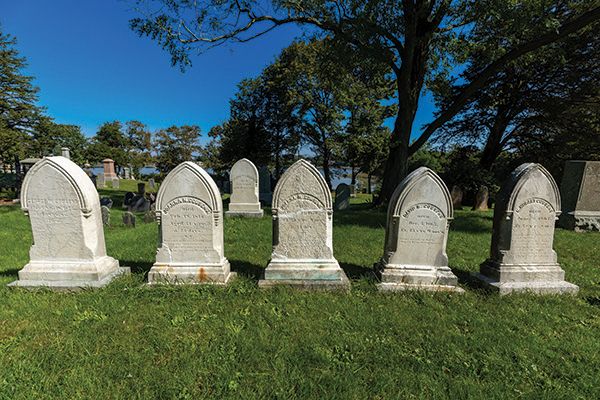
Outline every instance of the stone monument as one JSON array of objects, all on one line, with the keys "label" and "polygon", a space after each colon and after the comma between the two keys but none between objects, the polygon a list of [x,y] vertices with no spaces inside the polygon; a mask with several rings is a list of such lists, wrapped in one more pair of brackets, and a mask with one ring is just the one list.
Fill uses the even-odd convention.
[{"label": "stone monument", "polygon": [[564,272],[557,262],[557,256],[553,247],[555,221],[560,214],[560,197],[557,185],[548,171],[539,164],[525,163],[516,169],[502,187],[495,206],[491,250],[490,258],[480,266],[480,273],[476,276],[488,287],[503,294],[526,291],[541,293],[577,293],[578,287],[564,280]]},{"label": "stone monument", "polygon": [[475,202],[472,208],[472,210],[482,211],[486,211],[489,209],[488,207],[489,191],[487,186],[481,186],[478,190],[475,197]]},{"label": "stone monument", "polygon": [[230,174],[232,193],[230,198],[229,209],[226,213],[227,216],[256,217],[260,218],[264,215],[259,200],[258,184],[259,178],[258,172],[254,164],[249,160],[244,158],[237,161],[231,169]]},{"label": "stone monument", "polygon": [[111,211],[109,207],[105,206],[101,206],[102,220],[103,225],[106,226],[110,226],[110,221]]},{"label": "stone monument", "polygon": [[453,208],[454,210],[458,209],[462,209],[462,205],[463,193],[462,189],[459,186],[455,185],[452,188],[451,195]]},{"label": "stone monument", "polygon": [[341,289],[349,289],[349,281],[333,255],[332,236],[332,204],[331,193],[320,173],[313,165],[304,160],[299,160],[284,173],[276,186],[273,199],[273,248],[271,260],[265,271],[263,280],[259,281],[259,286],[266,287],[278,284],[285,284],[308,288]]},{"label": "stone monument", "polygon": [[96,188],[100,189],[102,188],[106,188],[106,182],[105,177],[103,173],[99,173],[96,178]]},{"label": "stone monument", "polygon": [[70,159],[70,149],[67,147],[62,147],[61,150],[61,156],[66,158],[69,159]]},{"label": "stone monument", "polygon": [[136,215],[129,211],[125,211],[127,212],[124,212],[122,218],[123,224],[127,227],[135,228],[136,224]]},{"label": "stone monument", "polygon": [[267,166],[262,165],[259,170],[259,198],[260,202],[266,205],[271,205],[272,201],[271,176],[271,174]]},{"label": "stone monument", "polygon": [[429,168],[421,167],[411,173],[398,185],[391,198],[388,208],[386,236],[384,254],[381,260],[375,267],[381,282],[378,286],[380,290],[405,290],[410,289],[454,291],[463,292],[457,285],[457,279],[448,266],[448,259],[446,251],[449,224],[453,216],[452,198],[442,179]]},{"label": "stone monument", "polygon": [[112,179],[112,188],[117,189],[121,188],[120,187],[120,179],[117,177],[116,177]]},{"label": "stone monument", "polygon": [[111,180],[112,182],[112,179],[117,177],[117,175],[115,172],[114,161],[111,159],[106,159],[102,160],[103,166],[103,170],[104,176],[106,181]]},{"label": "stone monument", "polygon": [[148,275],[148,283],[227,283],[233,275],[230,271],[230,264],[224,256],[223,221],[223,209],[220,194],[215,183],[206,171],[193,162],[187,161],[179,165],[168,174],[159,189],[156,202],[156,218],[159,224],[159,243],[155,262]]},{"label": "stone monument", "polygon": [[562,182],[561,181],[562,214],[559,220],[560,226],[566,229],[578,231],[600,231],[600,161],[567,161],[565,167]]},{"label": "stone monument", "polygon": [[101,209],[98,195],[92,183],[83,170],[70,160],[62,156],[44,158],[33,166],[24,179],[21,195],[21,207],[29,217],[33,236],[33,243],[30,249],[30,262],[18,273],[19,279],[10,285],[29,287],[45,286],[56,289],[69,289],[85,287],[99,287],[105,285],[118,275],[129,272],[129,268],[120,268],[118,261],[106,255]]},{"label": "stone monument", "polygon": [[334,206],[334,210],[345,210],[349,208],[350,204],[351,190],[351,186],[344,183],[340,183],[336,189],[336,193]]}]

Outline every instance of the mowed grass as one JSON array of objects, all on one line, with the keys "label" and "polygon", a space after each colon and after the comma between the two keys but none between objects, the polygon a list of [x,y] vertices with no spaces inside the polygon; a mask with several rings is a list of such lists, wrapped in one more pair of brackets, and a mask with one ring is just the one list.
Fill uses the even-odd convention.
[{"label": "mowed grass", "polygon": [[321,398],[326,399],[403,398],[550,398],[589,399],[600,398],[600,234],[556,231],[555,246],[568,280],[582,287],[578,296],[495,295],[476,289],[469,276],[488,255],[491,235],[491,212],[459,211],[451,226],[448,249],[451,266],[467,293],[459,294],[415,292],[388,294],[377,293],[370,271],[383,251],[385,213],[357,200],[351,210],[334,213],[334,244],[336,257],[354,283],[350,293],[301,292],[288,288],[258,290],[256,281],[269,259],[271,248],[271,219],[267,216],[262,219],[225,219],[225,254],[241,277],[228,287],[193,286],[145,287],[145,274],[154,261],[158,225],[144,222],[140,213],[136,229],[123,227],[119,203],[112,210],[112,226],[105,229],[108,253],[135,272],[102,289],[70,293],[8,289],[5,285],[16,278],[17,271],[27,262],[31,236],[28,220],[17,207],[0,207],[0,399],[74,399]]}]

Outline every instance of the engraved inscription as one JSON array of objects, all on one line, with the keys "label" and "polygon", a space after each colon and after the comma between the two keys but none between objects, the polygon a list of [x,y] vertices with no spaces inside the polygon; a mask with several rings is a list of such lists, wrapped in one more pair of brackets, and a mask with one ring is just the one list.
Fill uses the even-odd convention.
[{"label": "engraved inscription", "polygon": [[511,253],[516,257],[523,262],[535,262],[545,258],[552,253],[552,248],[555,220],[555,211],[549,202],[540,198],[530,198],[518,205],[515,210],[513,217],[511,244]]}]

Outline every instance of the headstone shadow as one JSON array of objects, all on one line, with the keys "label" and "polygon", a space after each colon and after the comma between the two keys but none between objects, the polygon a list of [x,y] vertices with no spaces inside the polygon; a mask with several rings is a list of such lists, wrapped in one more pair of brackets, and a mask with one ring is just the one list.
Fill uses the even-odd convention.
[{"label": "headstone shadow", "polygon": [[346,275],[350,280],[369,279],[376,279],[373,268],[358,265],[349,263],[340,262],[340,266],[344,271]]},{"label": "headstone shadow", "polygon": [[230,259],[231,270],[238,273],[238,275],[242,275],[252,280],[259,281],[257,280],[262,279],[264,272],[265,267],[243,260]]}]

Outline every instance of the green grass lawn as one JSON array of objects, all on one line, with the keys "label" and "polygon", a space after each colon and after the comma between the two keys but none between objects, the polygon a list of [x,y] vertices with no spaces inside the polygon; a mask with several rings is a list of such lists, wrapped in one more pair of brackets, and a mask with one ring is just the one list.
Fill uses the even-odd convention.
[{"label": "green grass lawn", "polygon": [[458,276],[466,294],[412,292],[391,294],[377,293],[370,271],[383,249],[385,213],[357,200],[350,211],[334,213],[334,254],[354,284],[350,293],[301,292],[286,287],[259,291],[256,280],[269,260],[271,245],[271,218],[260,219],[225,219],[225,254],[241,277],[228,287],[193,286],[145,287],[145,275],[154,261],[158,225],[144,222],[140,216],[136,229],[123,227],[118,194],[107,188],[101,194],[112,194],[116,201],[112,213],[112,226],[105,229],[108,253],[133,270],[133,275],[115,281],[106,288],[72,293],[10,289],[4,285],[17,278],[17,271],[27,262],[31,236],[28,220],[17,207],[0,207],[0,399],[92,399],[303,398],[320,399],[409,398],[536,398],[600,399],[600,234],[556,230],[555,246],[568,280],[582,287],[578,296],[493,295],[474,288],[469,276],[488,255],[492,223],[491,212],[459,211],[451,226],[448,247],[451,268]]}]

